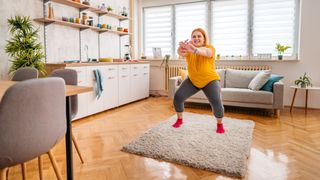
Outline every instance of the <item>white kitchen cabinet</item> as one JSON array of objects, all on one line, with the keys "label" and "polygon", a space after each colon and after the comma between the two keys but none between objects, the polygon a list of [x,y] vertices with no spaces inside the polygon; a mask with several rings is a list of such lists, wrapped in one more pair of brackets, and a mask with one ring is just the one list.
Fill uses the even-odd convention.
[{"label": "white kitchen cabinet", "polygon": [[[78,77],[78,86],[88,86],[93,87],[93,91],[91,92],[80,94],[78,96],[78,113],[74,119],[77,119],[113,108],[141,99],[145,98],[149,96],[149,85],[150,81],[149,79],[150,67],[148,63],[144,64],[121,64],[99,65],[88,66],[72,67],[67,66],[66,69],[73,69],[77,71]],[[96,79],[94,73],[95,69],[99,69],[101,73],[103,90],[100,98],[97,98],[96,93]]]},{"label": "white kitchen cabinet", "polygon": [[100,112],[104,110],[104,98],[105,94],[104,87],[100,97],[98,97],[96,92],[97,88],[97,84],[96,79],[94,74],[94,70],[100,70],[102,78],[102,85],[105,80],[104,78],[104,74],[106,67],[107,66],[88,66],[87,69],[87,76],[89,84],[89,86],[93,87],[93,91],[88,93],[87,105],[88,107],[88,113],[89,115],[94,114]]},{"label": "white kitchen cabinet", "polygon": [[131,94],[133,93],[131,89],[131,65],[129,64],[125,64],[127,65],[120,65],[118,66],[119,70],[118,76],[119,80],[119,92],[118,96],[119,100],[119,105],[122,105],[128,103],[132,101]]},{"label": "white kitchen cabinet", "polygon": [[118,106],[119,104],[119,95],[118,91],[119,89],[118,84],[119,86],[118,80],[119,82],[118,73],[118,65],[108,65],[110,66],[106,66],[103,76],[104,76],[104,84],[103,82],[104,88],[104,109],[110,109]]},{"label": "white kitchen cabinet", "polygon": [[141,85],[142,89],[141,91],[142,95],[141,93],[141,98],[144,98],[149,97],[149,93],[150,79],[150,68],[149,64],[140,64],[142,67],[141,74],[142,72],[142,79],[141,83],[142,87]]},{"label": "white kitchen cabinet", "polygon": [[149,95],[149,64],[134,64],[132,65],[131,66],[131,85],[132,93],[131,100],[133,101],[148,97]]},{"label": "white kitchen cabinet", "polygon": [[[77,95],[78,97],[78,111],[76,115],[73,120],[81,118],[87,116],[88,112],[87,107],[87,103],[88,93],[84,93]],[[78,81],[78,85],[81,86],[89,86],[86,73],[87,73],[86,67],[68,67],[65,69],[72,69],[77,71]]]}]

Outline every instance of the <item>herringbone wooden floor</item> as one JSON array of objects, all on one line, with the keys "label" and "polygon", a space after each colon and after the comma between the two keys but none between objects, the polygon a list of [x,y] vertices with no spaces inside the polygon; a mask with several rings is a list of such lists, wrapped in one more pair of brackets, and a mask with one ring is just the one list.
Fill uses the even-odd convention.
[{"label": "herringbone wooden floor", "polygon": [[[215,179],[229,179],[229,178],[218,174],[174,164],[129,154],[120,151],[122,146],[152,127],[171,116],[175,114],[172,105],[172,101],[164,97],[150,98],[92,116],[75,122],[73,130],[86,162],[82,165],[74,151],[74,173],[75,179],[84,180],[104,180],[108,179],[115,180],[150,180],[173,179],[200,179],[204,180]],[[320,110],[309,110],[306,115],[303,109],[294,109],[292,114],[289,113],[289,109],[285,108],[278,119],[266,116],[237,112],[226,112],[225,116],[241,119],[250,119],[256,122],[251,152],[248,164],[248,170],[245,179],[262,180],[266,179],[270,180],[285,179],[319,179],[320,175]],[[64,178],[66,178],[64,140],[54,148],[54,154]],[[37,161],[34,160],[27,163],[27,173],[29,179],[39,179],[38,172]],[[45,179],[56,179],[54,172],[47,156],[44,154],[44,173]],[[20,166],[10,168],[9,180],[17,179],[21,179],[21,173]],[[186,111],[204,114],[212,114],[209,109],[198,109],[194,108],[187,108]]]}]

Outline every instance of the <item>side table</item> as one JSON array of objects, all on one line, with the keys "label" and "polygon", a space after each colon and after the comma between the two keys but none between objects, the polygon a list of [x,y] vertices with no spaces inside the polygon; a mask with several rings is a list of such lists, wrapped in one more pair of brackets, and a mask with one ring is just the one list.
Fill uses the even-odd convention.
[{"label": "side table", "polygon": [[307,110],[308,98],[308,91],[311,90],[320,90],[320,87],[315,87],[317,86],[310,87],[302,88],[298,86],[291,86],[289,87],[294,89],[294,92],[291,105],[290,110],[291,113],[292,111],[292,110],[294,103],[296,95],[296,93],[298,89],[302,90],[306,90],[305,105],[305,110]]}]

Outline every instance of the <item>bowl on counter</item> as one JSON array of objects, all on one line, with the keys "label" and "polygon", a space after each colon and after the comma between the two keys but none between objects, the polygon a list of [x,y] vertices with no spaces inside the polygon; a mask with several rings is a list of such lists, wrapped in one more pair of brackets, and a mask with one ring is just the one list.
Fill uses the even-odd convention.
[{"label": "bowl on counter", "polygon": [[99,58],[99,62],[113,62],[113,58]]}]

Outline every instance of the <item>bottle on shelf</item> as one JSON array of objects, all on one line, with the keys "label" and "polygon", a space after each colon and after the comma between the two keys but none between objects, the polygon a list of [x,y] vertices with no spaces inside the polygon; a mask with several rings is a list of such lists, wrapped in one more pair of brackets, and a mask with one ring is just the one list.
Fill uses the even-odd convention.
[{"label": "bottle on shelf", "polygon": [[48,6],[48,18],[50,19],[54,19],[54,14],[53,7],[51,3],[49,3]]}]

